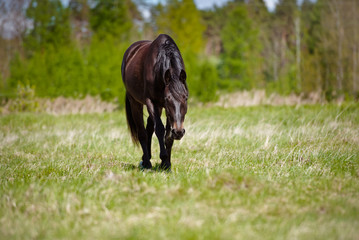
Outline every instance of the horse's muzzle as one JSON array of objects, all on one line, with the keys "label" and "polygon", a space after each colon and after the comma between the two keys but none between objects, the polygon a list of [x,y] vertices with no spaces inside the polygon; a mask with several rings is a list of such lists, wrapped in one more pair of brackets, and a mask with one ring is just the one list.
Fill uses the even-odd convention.
[{"label": "horse's muzzle", "polygon": [[173,129],[171,130],[171,134],[173,138],[173,139],[178,140],[179,140],[183,137],[185,133],[185,129],[179,129],[181,130]]}]

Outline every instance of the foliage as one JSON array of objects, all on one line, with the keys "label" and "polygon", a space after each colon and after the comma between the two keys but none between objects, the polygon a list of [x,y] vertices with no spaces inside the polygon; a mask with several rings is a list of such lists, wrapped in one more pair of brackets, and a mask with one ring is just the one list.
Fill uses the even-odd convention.
[{"label": "foliage", "polygon": [[124,90],[121,78],[121,63],[124,52],[128,45],[126,44],[117,44],[109,37],[105,42],[94,38],[89,48],[82,53],[74,47],[48,48],[46,52],[38,52],[31,58],[25,61],[18,59],[12,64],[12,75],[9,81],[10,86],[14,87],[19,82],[27,82],[37,88],[37,95],[43,97],[49,96],[52,97],[62,96],[69,97],[83,97],[89,94],[94,96],[99,94],[103,99],[110,100],[115,98],[120,99],[124,99]]},{"label": "foliage", "polygon": [[[36,87],[38,96],[71,96],[80,97],[87,94],[100,95],[105,99],[122,98],[124,91],[119,74],[123,51],[132,42],[143,39],[154,39],[160,33],[166,33],[172,36],[184,56],[191,96],[202,101],[215,101],[217,88],[225,92],[240,89],[264,89],[282,94],[319,92],[329,99],[344,96],[350,99],[359,96],[359,4],[355,1],[319,0],[315,1],[305,0],[299,5],[296,0],[278,1],[275,11],[268,11],[263,0],[234,0],[210,9],[198,10],[193,0],[168,0],[156,5],[148,5],[142,1],[134,0],[70,0],[67,6],[62,4],[67,1],[53,0],[14,0],[0,6],[2,17],[0,28],[0,65],[2,82],[0,88],[1,95],[10,95],[16,92],[17,83],[29,83]],[[10,20],[14,29],[11,34],[4,30]],[[151,16],[142,16],[143,9],[150,9]],[[15,12],[19,17],[12,20]]]},{"label": "foliage", "polygon": [[[46,114],[14,114],[0,116],[0,222],[0,239],[220,239],[356,239],[359,234],[359,197],[358,164],[359,104],[329,105],[271,107],[267,106],[234,108],[226,109],[215,107],[202,108],[190,107],[185,121],[186,135],[181,141],[175,142],[172,155],[172,173],[157,171],[140,171],[137,167],[142,155],[141,149],[133,147],[128,134],[124,110],[115,113],[55,116]],[[158,143],[153,137],[153,165],[160,163]]]},{"label": "foliage", "polygon": [[223,77],[239,81],[240,88],[245,89],[250,89],[258,85],[256,81],[260,80],[261,76],[257,76],[257,70],[260,66],[260,61],[259,54],[261,49],[258,40],[258,31],[254,27],[252,22],[248,15],[247,8],[243,3],[235,7],[229,14],[225,25],[222,31],[223,52],[221,56],[221,63],[220,67]]},{"label": "foliage", "polygon": [[123,56],[125,51],[129,46],[129,42],[122,42],[118,43],[116,38],[108,38],[105,42],[95,38],[92,43],[86,59],[87,65],[87,75],[89,83],[85,83],[86,86],[90,84],[92,89],[88,91],[91,95],[95,95],[99,94],[103,99],[108,100],[115,98],[119,99],[121,103],[125,97],[125,91],[122,80],[121,73],[121,65]]},{"label": "foliage", "polygon": [[25,41],[26,46],[28,51],[44,51],[49,44],[57,47],[68,44],[70,41],[70,27],[68,10],[63,7],[60,0],[31,0],[26,12],[27,17],[31,19],[33,24],[33,28],[30,33],[26,36]]},{"label": "foliage", "polygon": [[215,101],[217,98],[217,93],[218,85],[217,87],[218,79],[218,73],[215,64],[208,60],[207,59],[203,60],[194,56],[193,54],[184,55],[184,60],[186,64],[187,78],[188,76],[187,83],[189,88],[190,96],[202,102],[206,102]]},{"label": "foliage", "polygon": [[201,17],[199,12],[196,7],[193,0],[169,0],[165,6],[160,4],[155,7],[153,11],[153,18],[156,23],[156,33],[166,33],[172,36],[175,40],[182,52],[200,53],[203,48],[204,43],[203,38],[203,33],[205,28],[201,21]]},{"label": "foliage", "polygon": [[14,101],[11,101],[9,107],[8,105],[8,110],[11,112],[25,112],[23,111],[30,112],[35,112],[39,109],[39,104],[36,98],[35,93],[35,87],[30,87],[32,86],[26,85],[26,86],[20,83],[19,83],[17,87],[16,97]]},{"label": "foliage", "polygon": [[108,36],[117,37],[122,40],[125,40],[129,38],[129,35],[132,24],[127,6],[126,1],[122,0],[110,0],[112,1],[104,0],[97,0],[93,1],[94,6],[91,12],[91,16],[90,21],[91,27],[97,35],[98,34],[101,38]]}]

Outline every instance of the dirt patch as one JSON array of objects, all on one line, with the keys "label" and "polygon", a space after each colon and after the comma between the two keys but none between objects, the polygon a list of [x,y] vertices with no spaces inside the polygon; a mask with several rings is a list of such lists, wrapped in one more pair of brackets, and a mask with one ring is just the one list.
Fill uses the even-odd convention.
[{"label": "dirt patch", "polygon": [[[113,102],[106,102],[97,97],[86,96],[85,98],[81,99],[76,99],[70,98],[60,97],[53,99],[36,98],[32,99],[31,108],[23,108],[29,106],[28,100],[25,105],[24,101],[20,101],[17,99],[11,99],[6,102],[3,102],[0,108],[0,113],[7,114],[13,112],[21,112],[25,111],[32,112],[44,112],[55,115],[74,114],[97,113],[112,112],[120,107]],[[23,104],[25,106],[18,106]]]},{"label": "dirt patch", "polygon": [[[250,91],[245,91],[222,95],[218,101],[212,105],[215,105],[213,106],[230,107],[246,106],[267,105],[289,105],[312,104],[322,104],[328,102],[324,98],[321,93],[317,92],[313,92],[306,95],[304,94],[297,95],[295,94],[291,94],[287,96],[282,96],[274,93],[268,96],[264,90],[254,90]],[[335,102],[339,103],[343,102],[344,98],[338,98]]]},{"label": "dirt patch", "polygon": [[46,106],[45,110],[47,113],[58,114],[74,114],[95,113],[112,112],[119,107],[116,103],[101,101],[100,97],[93,97],[87,96],[83,99],[76,99],[60,97],[52,100],[46,100],[45,106]]}]

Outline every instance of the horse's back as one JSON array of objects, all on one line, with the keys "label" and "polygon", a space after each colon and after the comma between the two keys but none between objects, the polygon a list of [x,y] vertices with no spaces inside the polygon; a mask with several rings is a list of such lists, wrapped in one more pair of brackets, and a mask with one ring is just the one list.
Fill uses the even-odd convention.
[{"label": "horse's back", "polygon": [[[143,56],[143,50],[152,42],[150,41],[144,40],[142,41],[138,41],[132,44],[126,51],[123,58],[121,70],[122,72],[123,81],[125,81],[125,74],[129,66],[138,65],[139,65],[139,62],[142,61]],[[136,66],[139,67],[141,66]]]}]

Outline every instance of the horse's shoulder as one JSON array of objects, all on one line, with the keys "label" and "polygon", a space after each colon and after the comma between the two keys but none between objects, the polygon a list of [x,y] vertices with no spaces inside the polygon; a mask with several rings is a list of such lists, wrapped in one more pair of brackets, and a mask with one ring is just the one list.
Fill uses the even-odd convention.
[{"label": "horse's shoulder", "polygon": [[127,50],[125,54],[125,58],[127,62],[137,55],[138,52],[145,47],[150,45],[151,41],[143,40],[142,41],[138,41],[132,44]]}]

